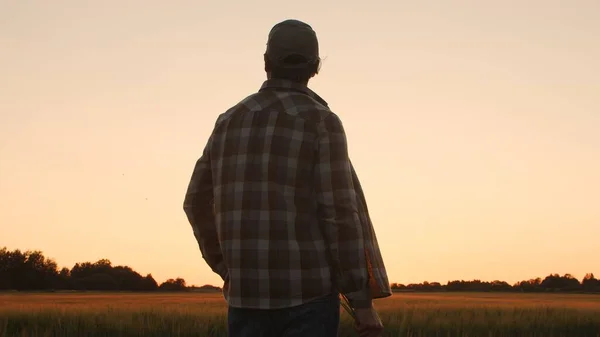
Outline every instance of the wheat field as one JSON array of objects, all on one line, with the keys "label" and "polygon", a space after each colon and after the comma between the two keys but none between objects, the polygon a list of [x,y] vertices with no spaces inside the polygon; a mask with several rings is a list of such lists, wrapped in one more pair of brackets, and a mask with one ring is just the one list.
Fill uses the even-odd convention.
[{"label": "wheat field", "polygon": [[[0,336],[116,336],[226,336],[226,305],[220,293],[159,293],[143,294],[121,293],[91,293],[0,293]],[[375,302],[386,327],[385,336],[438,337],[458,336],[462,337],[499,336],[600,337],[600,295],[560,294],[437,293],[401,293]],[[343,311],[340,332],[340,336],[355,336],[349,316]]]}]

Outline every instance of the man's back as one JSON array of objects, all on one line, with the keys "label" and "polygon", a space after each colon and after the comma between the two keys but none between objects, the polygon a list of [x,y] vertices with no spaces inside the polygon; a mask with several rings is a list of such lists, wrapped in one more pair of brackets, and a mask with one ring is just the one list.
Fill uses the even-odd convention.
[{"label": "man's back", "polygon": [[390,296],[389,283],[359,180],[349,158],[345,133],[340,119],[327,108],[327,103],[307,87],[309,80],[319,72],[321,62],[316,34],[310,25],[297,20],[286,20],[274,26],[270,31],[264,56],[267,78],[260,90],[219,116],[201,156],[196,163],[185,197],[184,208],[205,261],[224,281],[223,291],[228,304],[228,333],[232,336],[336,336],[339,321],[340,293],[350,302],[359,333],[377,337],[382,329],[382,324],[372,306],[372,299]]},{"label": "man's back", "polygon": [[[231,306],[258,308],[278,308],[298,305],[333,292],[332,277],[325,238],[318,217],[319,206],[315,186],[317,178],[314,165],[318,164],[319,136],[324,132],[330,132],[329,141],[335,141],[337,118],[318,97],[306,87],[285,80],[268,80],[259,92],[247,98],[219,117],[208,147],[213,175],[215,220],[224,261],[230,274],[225,294]],[[328,162],[335,164],[335,154]]]}]

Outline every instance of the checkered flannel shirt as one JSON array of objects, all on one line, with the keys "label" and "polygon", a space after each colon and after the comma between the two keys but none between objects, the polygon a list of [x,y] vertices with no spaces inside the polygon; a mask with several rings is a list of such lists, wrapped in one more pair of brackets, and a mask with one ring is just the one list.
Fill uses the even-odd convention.
[{"label": "checkered flannel shirt", "polygon": [[184,208],[205,261],[224,280],[223,293],[229,306],[244,308],[274,309],[295,306],[337,291],[346,295],[355,307],[369,306],[372,298],[388,296],[372,291],[374,282],[386,291],[390,289],[382,260],[375,242],[375,255],[364,250],[373,247],[374,232],[364,228],[365,212],[359,213],[359,208],[365,208],[364,197],[348,155],[346,136],[340,119],[328,107],[326,102],[305,86],[287,80],[266,80],[258,91],[219,116],[202,154],[194,169],[184,202]]}]

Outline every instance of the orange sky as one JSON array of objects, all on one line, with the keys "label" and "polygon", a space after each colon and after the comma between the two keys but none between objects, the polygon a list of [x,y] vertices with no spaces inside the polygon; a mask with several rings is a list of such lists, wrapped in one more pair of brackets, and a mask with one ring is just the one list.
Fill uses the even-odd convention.
[{"label": "orange sky", "polygon": [[179,276],[194,284],[220,283],[203,261],[181,205],[191,172],[217,116],[245,96],[257,90],[264,79],[262,58],[269,29],[279,21],[293,17],[310,23],[317,32],[325,61],[320,75],[310,84],[342,119],[348,133],[350,154],[363,183],[391,281],[403,283],[460,279],[506,280],[510,282],[553,273],[571,273],[581,279],[587,271],[600,273],[600,61],[600,3],[596,1],[346,1],[341,8],[339,2],[308,0],[289,8],[280,1],[236,2],[176,1],[28,2],[12,0],[0,1],[0,247],[42,250],[62,266],[103,258],[131,266],[142,274],[151,272],[158,281]]}]

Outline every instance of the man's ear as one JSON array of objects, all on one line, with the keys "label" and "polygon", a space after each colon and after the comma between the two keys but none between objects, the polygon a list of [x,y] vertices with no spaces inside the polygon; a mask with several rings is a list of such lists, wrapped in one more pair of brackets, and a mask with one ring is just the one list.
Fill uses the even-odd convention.
[{"label": "man's ear", "polygon": [[312,73],[311,78],[319,74],[320,68],[320,61],[318,61],[318,62],[314,64],[312,69],[311,70]]}]

